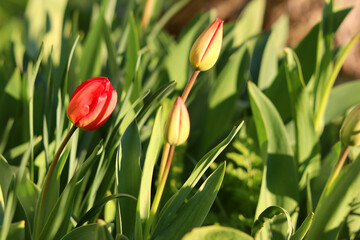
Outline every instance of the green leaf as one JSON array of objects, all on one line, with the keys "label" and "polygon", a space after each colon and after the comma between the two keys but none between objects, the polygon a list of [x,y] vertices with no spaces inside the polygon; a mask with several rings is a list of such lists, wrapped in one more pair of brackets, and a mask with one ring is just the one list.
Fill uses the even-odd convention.
[{"label": "green leaf", "polygon": [[27,219],[26,225],[28,223],[31,228],[32,229],[34,225],[34,220],[35,210],[34,206],[36,206],[38,200],[40,195],[40,190],[34,183],[27,179],[17,186],[17,189],[16,194],[19,201],[25,212]]},{"label": "green leaf", "polygon": [[264,93],[275,106],[277,110],[285,123],[292,120],[292,114],[290,103],[290,98],[289,93],[287,88],[286,75],[284,63],[283,61],[282,63],[279,67],[277,75],[274,80],[272,85],[268,88],[264,90]]},{"label": "green leaf", "polygon": [[4,216],[5,212],[5,203],[7,198],[9,187],[11,183],[11,181],[14,176],[14,175],[10,166],[7,162],[5,158],[0,154],[0,226],[3,225]]},{"label": "green leaf", "polygon": [[27,94],[28,100],[33,98],[36,77],[38,73],[39,67],[43,57],[44,51],[44,45],[43,42],[39,50],[34,66],[31,62],[28,67],[29,67],[27,74]]},{"label": "green leaf", "polygon": [[[112,183],[115,172],[113,169],[114,164],[116,164],[113,157],[117,150],[119,144],[121,140],[120,137],[125,130],[131,122],[133,122],[136,115],[134,108],[146,97],[149,92],[145,92],[141,97],[132,104],[131,105],[129,101],[132,87],[130,89],[126,94],[125,98],[118,113],[116,117],[115,124],[110,126],[109,132],[105,144],[106,149],[103,156],[101,157],[94,179],[94,181],[90,188],[87,203],[87,207],[84,208],[88,209],[91,208],[97,198],[106,196],[107,186]],[[110,159],[112,160],[105,160]]]},{"label": "green leaf", "polygon": [[222,226],[211,225],[213,226],[207,226],[198,228],[194,228],[191,232],[187,233],[182,239],[183,240],[237,240],[253,240],[253,238],[247,234],[236,229]]},{"label": "green leaf", "polygon": [[310,97],[305,86],[299,61],[294,51],[286,47],[285,52],[285,67],[287,83],[291,102],[292,114],[295,121],[295,132],[296,136],[295,155],[298,164],[298,168],[300,179],[300,189],[304,190],[306,186],[307,178],[312,179],[317,176],[320,168],[320,155],[317,134],[316,136]]},{"label": "green leaf", "polygon": [[312,223],[313,217],[314,217],[314,213],[310,213],[312,214],[308,215],[301,225],[291,237],[290,239],[293,240],[300,240],[304,239]]},{"label": "green leaf", "polygon": [[271,86],[278,72],[278,58],[285,44],[288,37],[289,19],[286,15],[282,15],[274,24],[264,47],[261,59],[257,59],[262,62],[261,63],[258,75],[257,84],[260,89],[265,89]]},{"label": "green leaf", "polygon": [[162,108],[160,107],[156,115],[154,122],[151,136],[148,148],[146,154],[142,174],[138,200],[137,205],[136,213],[135,236],[136,239],[142,239],[142,233],[143,225],[148,218],[150,213],[151,193],[152,182],[154,169],[162,144],[163,140]]},{"label": "green leaf", "polygon": [[193,170],[191,174],[187,180],[183,185],[171,198],[165,205],[160,213],[158,222],[151,236],[155,236],[166,229],[169,223],[173,218],[175,214],[183,204],[188,195],[189,195],[205,172],[215,160],[217,157],[228,145],[239,131],[243,124],[243,121],[240,125],[233,129],[225,139],[214,148],[205,155],[198,163]]},{"label": "green leaf", "polygon": [[5,89],[5,92],[12,97],[17,100],[20,100],[21,98],[21,86],[22,88],[21,81],[21,75],[19,69],[15,69],[15,70],[11,77],[7,82]]},{"label": "green leaf", "polygon": [[354,36],[348,44],[341,48],[337,55],[336,56],[336,60],[337,60],[331,73],[329,77],[327,74],[327,78],[325,82],[321,93],[316,93],[322,95],[318,96],[321,98],[319,104],[318,111],[315,112],[315,127],[317,128],[321,128],[324,123],[324,116],[331,90],[339,73],[344,62],[348,54],[359,38],[360,36],[360,32]]},{"label": "green leaf", "polygon": [[169,52],[165,60],[165,64],[169,75],[169,80],[176,80],[177,84],[175,89],[179,90],[183,89],[188,79],[189,63],[189,53],[193,43],[196,38],[200,35],[204,25],[209,22],[209,18],[207,14],[203,15],[193,23],[191,24],[191,28],[187,29],[180,39],[179,43],[174,43],[169,46]]},{"label": "green leaf", "polygon": [[93,207],[86,212],[78,222],[76,227],[78,227],[82,225],[93,217],[99,212],[101,211],[107,202],[112,200],[122,198],[124,197],[135,200],[136,202],[136,198],[135,197],[128,194],[115,194],[104,198],[100,201],[95,203]]},{"label": "green leaf", "polygon": [[[46,223],[46,219],[50,217],[51,214],[59,199],[60,189],[60,178],[62,171],[67,159],[70,149],[68,146],[64,150],[58,162],[55,167],[52,175],[50,181],[49,186],[47,190],[45,201],[42,207],[40,201],[38,201],[37,208],[35,211],[34,236],[38,236],[40,234],[41,230]],[[44,190],[42,188],[41,195]]]},{"label": "green leaf", "polygon": [[[295,49],[295,51],[298,56],[303,70],[304,80],[307,85],[311,77],[314,73],[316,64],[316,59],[313,54],[308,53],[316,53],[318,35],[319,29],[320,24],[316,24],[302,40]],[[332,33],[334,34],[351,9],[347,8],[349,9],[344,9],[337,11],[333,13],[333,26]]]},{"label": "green leaf", "polygon": [[[2,193],[3,198],[5,199],[7,198],[7,194],[10,184],[13,175],[14,175],[12,170],[10,166],[6,160],[3,155],[0,154],[0,185]],[[2,224],[0,221],[0,225],[2,225]],[[1,221],[2,221],[2,219],[0,220]]]},{"label": "green leaf", "polygon": [[27,5],[26,8],[24,15],[27,20],[27,36],[26,51],[31,57],[35,56],[38,49],[37,48],[37,44],[41,41],[43,40],[45,32],[46,24],[46,4],[43,4],[39,1],[34,0],[30,0]]},{"label": "green leaf", "polygon": [[29,107],[28,111],[29,117],[28,116],[29,124],[30,145],[31,147],[31,156],[29,169],[30,173],[30,177],[33,181],[34,177],[34,164],[33,166],[34,158],[34,96],[35,92],[34,90],[36,77],[43,57],[44,51],[44,44],[42,43],[37,57],[34,65],[31,63],[28,64],[27,81],[27,95],[28,107]]},{"label": "green leaf", "polygon": [[[6,159],[14,159],[19,157],[25,153],[29,146],[29,142],[26,142],[24,143],[12,148],[8,151],[6,153],[4,156]],[[41,136],[35,138],[34,143],[34,147],[36,147],[40,142],[41,144]]]},{"label": "green leaf", "polygon": [[254,223],[252,230],[252,235],[255,236],[259,233],[264,226],[265,222],[272,219],[277,216],[280,215],[284,214],[286,216],[287,226],[287,233],[285,239],[289,240],[294,231],[292,221],[290,215],[284,208],[277,206],[271,206],[267,208],[258,216],[258,217],[256,221]]},{"label": "green leaf", "polygon": [[151,31],[149,35],[149,42],[153,41],[153,38],[157,36],[159,33],[174,15],[180,11],[190,0],[182,0],[174,2],[172,6],[164,12],[160,19],[156,21],[154,26],[153,26]]},{"label": "green leaf", "polygon": [[316,208],[313,220],[305,239],[309,240],[316,239],[336,239],[342,224],[351,209],[351,204],[357,195],[358,197],[360,186],[360,156],[354,162],[344,167],[340,174],[326,196],[323,199]]},{"label": "green leaf", "polygon": [[168,83],[167,83],[161,87],[153,94],[147,99],[145,100],[144,105],[137,116],[137,121],[139,121],[139,127],[143,126],[145,122],[152,113],[157,107],[161,101],[161,100],[165,98],[175,89],[176,81],[172,81]]},{"label": "green leaf", "polygon": [[[25,221],[19,221],[21,222],[12,223],[10,226],[8,234],[6,239],[17,240],[24,240],[25,238]],[[4,226],[0,226],[0,235],[2,235],[3,227]]]},{"label": "green leaf", "polygon": [[[296,165],[286,131],[282,121],[277,111],[273,105],[259,89],[250,81],[248,87],[250,98],[250,102],[255,122],[259,145],[263,152],[264,162],[264,171],[256,215],[257,216],[269,206],[279,206],[291,213],[292,221],[295,226],[297,217],[298,197],[298,183]],[[288,228],[287,224],[278,222],[271,225],[277,232],[284,238]],[[263,239],[271,239],[271,229],[265,229],[261,232]]]},{"label": "green leaf", "polygon": [[[122,136],[118,151],[116,162],[116,179],[117,193],[124,193],[129,194],[133,196],[138,196],[139,192],[141,177],[140,163],[141,149],[141,143],[138,129],[137,125],[134,120],[128,127]],[[121,218],[123,234],[127,236],[132,236],[134,233],[135,220],[136,212],[136,203],[131,199],[119,199],[119,202],[121,214]]]},{"label": "green leaf", "polygon": [[102,15],[100,13],[97,19],[91,27],[86,37],[85,43],[83,49],[82,47],[82,52],[80,60],[80,77],[79,81],[81,82],[100,74],[101,66],[101,47],[103,32],[105,21]]},{"label": "green leaf", "polygon": [[1,136],[0,147],[0,154],[2,154],[3,153],[5,149],[10,135],[10,131],[11,131],[14,124],[14,118],[10,118],[10,120],[9,118],[5,127],[4,126],[4,131],[2,137]]},{"label": "green leaf", "polygon": [[11,223],[15,213],[17,202],[15,191],[16,183],[15,184],[15,179],[14,176],[11,180],[11,181],[7,195],[6,204],[4,209],[5,209],[3,216],[0,235],[0,240],[6,240],[11,228]]},{"label": "green leaf", "polygon": [[265,49],[266,46],[269,40],[271,33],[272,32],[268,32],[268,33],[261,35],[257,38],[255,44],[254,49],[252,53],[252,57],[250,67],[251,78],[254,82],[258,83],[259,79],[259,77],[262,61],[263,56]]},{"label": "green leaf", "polygon": [[180,239],[188,232],[193,228],[201,226],[211,207],[216,197],[222,182],[225,172],[225,163],[223,163],[213,172],[201,186],[195,194],[183,207],[178,213],[175,218],[171,221],[168,227],[158,235],[155,239],[159,240],[164,239],[173,239],[175,240]]},{"label": "green leaf", "polygon": [[117,234],[115,240],[129,240],[129,238],[122,234]]},{"label": "green leaf", "polygon": [[135,81],[137,69],[138,58],[140,57],[139,52],[139,41],[138,36],[137,27],[134,16],[131,12],[129,18],[129,22],[128,26],[130,29],[129,28],[129,33],[127,41],[126,61],[125,68],[125,90],[129,90],[128,89],[133,81],[134,83],[134,91],[135,95],[133,95],[137,98],[140,94],[141,88],[141,83]]},{"label": "green leaf", "polygon": [[104,22],[104,37],[107,49],[109,65],[110,65],[111,75],[114,79],[118,74],[119,70],[117,65],[116,56],[116,52],[115,47],[112,41],[111,35],[111,31],[108,23]]},{"label": "green leaf", "polygon": [[[232,31],[233,37],[234,39],[233,46],[239,46],[243,43],[249,38],[256,35],[261,33],[262,29],[265,10],[266,0],[254,0],[250,1],[242,11],[238,19],[235,24],[234,28]],[[226,36],[223,37],[226,38]]]},{"label": "green leaf", "polygon": [[70,219],[72,210],[72,206],[77,192],[85,175],[90,169],[98,158],[104,148],[101,141],[95,148],[91,155],[79,166],[70,182],[66,186],[52,209],[48,218],[46,219],[45,224],[42,228],[40,235],[37,239],[54,239],[56,235],[58,237],[63,235],[67,231],[68,225],[67,225]]},{"label": "green leaf", "polygon": [[206,152],[219,137],[223,136],[226,131],[231,128],[232,121],[236,110],[236,103],[243,88],[250,59],[250,56],[248,51],[246,45],[242,45],[237,51],[230,56],[225,66],[221,71],[216,80],[209,96],[209,108],[207,116],[207,121],[205,121],[205,131],[202,135],[203,137],[201,141],[201,148],[200,152]]},{"label": "green leaf", "polygon": [[75,229],[64,236],[61,240],[76,240],[80,239],[95,240],[108,240],[113,239],[110,234],[106,228],[106,227],[96,223],[92,223],[94,224],[89,224]]},{"label": "green leaf", "polygon": [[360,204],[359,206],[360,199],[360,195],[358,195],[358,197],[354,200],[351,211],[346,220],[346,224],[343,225],[343,227],[347,228],[350,236],[350,239],[356,239],[356,235],[357,237],[359,235],[360,219]]},{"label": "green leaf", "polygon": [[360,80],[355,80],[357,81],[353,81],[341,84],[332,88],[327,106],[325,113],[325,124],[329,123],[336,118],[344,115],[348,109],[354,106],[360,102],[360,95],[358,94],[360,90]]},{"label": "green leaf", "polygon": [[[62,98],[65,99],[67,92],[68,91],[63,91],[67,89],[68,89],[69,77],[70,66],[73,58],[74,53],[80,37],[81,36],[77,35],[72,46],[67,59],[66,64],[62,73],[62,81],[56,84],[60,84],[60,85],[54,87],[58,90],[59,89],[63,90],[62,91]],[[71,87],[73,88],[77,87],[79,82],[77,81],[72,82],[76,84],[76,85]],[[81,82],[87,79],[79,79],[80,81]]]},{"label": "green leaf", "polygon": [[[122,115],[121,113],[122,111],[124,115],[120,124],[119,129],[120,134],[123,134],[128,126],[132,123],[137,116],[141,113],[142,108],[141,106],[143,101],[150,92],[150,90],[144,92],[140,97],[131,104],[129,103],[132,101],[127,102],[127,104],[122,106],[121,108],[121,112],[119,113],[117,121],[118,120],[120,120]],[[138,108],[136,107],[140,108],[140,110],[136,112],[135,108]],[[128,95],[131,96],[132,96],[132,94]],[[132,88],[133,87],[129,88],[132,89]],[[126,110],[126,111],[123,110],[127,109]]]}]

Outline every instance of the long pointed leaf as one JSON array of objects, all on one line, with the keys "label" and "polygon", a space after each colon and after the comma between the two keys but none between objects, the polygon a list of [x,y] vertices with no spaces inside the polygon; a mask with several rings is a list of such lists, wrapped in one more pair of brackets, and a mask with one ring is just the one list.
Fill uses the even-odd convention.
[{"label": "long pointed leaf", "polygon": [[272,219],[277,216],[280,215],[284,214],[286,216],[287,224],[288,227],[286,237],[285,239],[289,240],[294,231],[294,228],[291,219],[290,214],[283,208],[276,206],[271,206],[267,208],[258,216],[258,217],[254,224],[252,231],[252,235],[255,236],[263,227],[266,221]]},{"label": "long pointed leaf", "polygon": [[162,119],[162,108],[159,109],[156,115],[150,140],[150,142],[147,150],[143,168],[140,187],[138,200],[137,205],[136,214],[135,239],[142,239],[142,226],[146,220],[149,216],[150,210],[151,194],[151,190],[153,174],[155,164],[158,157],[163,139],[162,128],[163,130]]},{"label": "long pointed leaf", "polygon": [[[269,206],[279,206],[287,210],[291,215],[293,223],[296,225],[298,200],[298,183],[296,165],[294,160],[292,151],[285,128],[277,111],[273,105],[266,97],[253,83],[249,82],[248,86],[250,98],[251,108],[253,113],[260,146],[263,151],[265,164],[262,182],[258,204],[256,212],[256,217]],[[275,222],[271,227],[282,235],[284,239],[288,228],[286,223]],[[261,232],[263,239],[270,239],[272,234],[270,229],[265,229]]]},{"label": "long pointed leaf", "polygon": [[243,121],[241,124],[232,130],[226,139],[225,139],[214,148],[205,155],[198,163],[187,180],[183,185],[171,198],[165,205],[160,214],[160,216],[157,224],[152,235],[155,236],[161,232],[166,228],[173,217],[177,211],[182,205],[187,197],[194,188],[198,182],[205,172],[215,160],[217,157],[228,145],[239,131],[243,124]]},{"label": "long pointed leaf", "polygon": [[[124,193],[129,194],[133,196],[138,196],[139,192],[141,177],[140,163],[141,149],[140,138],[138,129],[137,125],[135,121],[133,121],[126,130],[121,140],[116,161],[116,179],[117,193]],[[121,214],[121,220],[122,224],[123,234],[130,237],[134,232],[135,221],[136,211],[136,202],[130,199],[119,199],[118,203],[119,202]]]},{"label": "long pointed leaf", "polygon": [[317,206],[312,223],[305,239],[307,240],[324,239],[336,239],[343,222],[351,209],[351,204],[358,195],[360,187],[360,156],[354,162],[343,169],[330,192],[325,196],[321,203]]},{"label": "long pointed leaf", "polygon": [[317,129],[321,127],[324,123],[324,116],[327,105],[331,90],[339,73],[342,66],[348,54],[359,38],[360,37],[360,33],[359,31],[352,39],[348,44],[341,49],[337,55],[337,60],[331,73],[327,80],[324,84],[322,92],[318,93],[321,94],[320,99],[318,104],[319,106],[315,116],[315,126]]},{"label": "long pointed leaf", "polygon": [[308,215],[301,225],[291,237],[290,239],[293,240],[300,240],[304,239],[312,223],[313,217],[314,217],[314,213],[310,213],[312,214]]},{"label": "long pointed leaf", "polygon": [[183,240],[218,240],[222,239],[235,240],[253,240],[253,238],[247,234],[236,229],[222,226],[211,225],[213,226],[208,226],[197,228],[195,228],[190,232],[184,236]]},{"label": "long pointed leaf", "polygon": [[285,67],[287,83],[290,96],[292,111],[295,122],[296,144],[296,159],[298,164],[300,180],[300,188],[304,191],[306,184],[306,179],[309,178],[310,180],[317,176],[320,168],[320,156],[319,152],[318,139],[316,135],[311,104],[310,97],[305,86],[299,61],[294,51],[287,48],[285,51]]},{"label": "long pointed leaf", "polygon": [[128,194],[113,194],[115,195],[111,195],[94,204],[94,206],[78,221],[77,226],[77,227],[82,225],[87,221],[91,219],[91,217],[95,216],[99,211],[101,211],[107,202],[112,200],[124,197],[132,199],[136,201],[136,199],[135,197]]},{"label": "long pointed leaf", "polygon": [[199,189],[197,193],[190,199],[178,213],[174,219],[166,229],[161,233],[154,239],[160,240],[173,239],[175,240],[180,239],[188,232],[193,228],[201,226],[213,203],[215,199],[221,185],[225,172],[225,163],[223,163],[212,173],[202,185]]}]

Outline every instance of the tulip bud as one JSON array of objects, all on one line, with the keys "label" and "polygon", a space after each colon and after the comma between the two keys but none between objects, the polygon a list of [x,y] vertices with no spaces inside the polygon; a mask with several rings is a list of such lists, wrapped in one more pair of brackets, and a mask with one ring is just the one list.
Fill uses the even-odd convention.
[{"label": "tulip bud", "polygon": [[88,131],[97,129],[98,128],[105,123],[113,111],[117,102],[117,92],[113,88],[108,78],[104,77],[96,77],[83,82],[81,85],[77,87],[70,100],[67,111],[67,115],[71,122],[72,122],[78,127]]},{"label": "tulip bud", "polygon": [[189,135],[190,131],[190,120],[187,108],[185,104],[182,99],[183,98],[178,97],[175,102],[171,112],[167,120],[165,128],[165,138],[171,145],[176,146],[183,144],[187,139]]},{"label": "tulip bud", "polygon": [[189,58],[190,62],[194,68],[201,71],[205,71],[213,67],[217,60],[219,56],[221,48],[222,43],[223,27],[223,21],[219,19],[216,19],[197,39],[191,48]]},{"label": "tulip bud", "polygon": [[344,147],[347,147],[356,146],[360,145],[360,104],[350,111],[350,112],[346,117],[344,121],[340,130],[340,139]]}]

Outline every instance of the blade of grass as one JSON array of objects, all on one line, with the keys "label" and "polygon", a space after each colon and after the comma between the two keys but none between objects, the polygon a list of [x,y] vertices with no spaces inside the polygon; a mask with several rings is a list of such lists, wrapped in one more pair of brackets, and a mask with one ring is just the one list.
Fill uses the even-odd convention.
[{"label": "blade of grass", "polygon": [[163,141],[162,108],[160,107],[156,115],[154,122],[151,136],[148,148],[146,154],[141,179],[139,194],[136,211],[135,232],[135,239],[142,239],[143,237],[142,231],[144,223],[148,219],[150,211],[152,181],[154,169],[160,150]]},{"label": "blade of grass", "polygon": [[183,185],[167,202],[161,211],[159,217],[159,219],[152,234],[155,238],[158,234],[166,229],[177,211],[183,204],[188,195],[189,195],[203,175],[210,166],[215,160],[220,153],[225,149],[239,131],[243,124],[243,122],[232,130],[226,138],[214,148],[205,155],[201,159],[195,167],[187,180]]},{"label": "blade of grass", "polygon": [[[285,127],[277,110],[268,98],[258,89],[254,83],[249,82],[248,86],[248,90],[250,97],[250,102],[255,122],[259,145],[263,155],[264,163],[264,169],[259,199],[256,211],[256,217],[269,206],[278,206],[287,210],[291,215],[293,224],[296,225],[298,202],[298,182],[296,165]],[[261,236],[265,239],[272,237],[272,231],[276,231],[284,237],[285,237],[288,227],[286,223],[276,222],[270,226],[275,229],[272,230],[268,228],[264,229],[260,232]]]},{"label": "blade of grass", "polygon": [[183,208],[178,213],[174,219],[170,222],[169,226],[160,233],[156,238],[158,240],[174,239],[175,240],[180,239],[188,232],[193,228],[201,226],[213,203],[216,197],[219,190],[224,177],[226,165],[225,163],[222,163],[206,180],[192,198],[190,198],[188,202],[184,204]]}]

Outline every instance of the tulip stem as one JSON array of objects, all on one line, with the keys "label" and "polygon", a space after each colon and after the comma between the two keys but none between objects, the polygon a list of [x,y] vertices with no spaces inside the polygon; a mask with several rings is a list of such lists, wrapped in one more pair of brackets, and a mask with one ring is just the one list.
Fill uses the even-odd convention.
[{"label": "tulip stem", "polygon": [[350,149],[349,147],[344,147],[346,148],[343,148],[341,153],[339,157],[339,159],[334,168],[328,180],[326,185],[329,187],[331,187],[331,186],[335,180],[338,176],[346,160],[349,153]]},{"label": "tulip stem", "polygon": [[160,180],[161,180],[164,173],[165,167],[166,165],[169,152],[171,146],[169,142],[166,141],[164,145],[162,157],[160,165],[160,168],[158,177],[158,181],[160,184]]},{"label": "tulip stem", "polygon": [[194,84],[196,79],[200,72],[199,70],[195,69],[186,86],[181,97],[184,102],[186,102],[186,100]]},{"label": "tulip stem", "polygon": [[349,153],[350,149],[349,147],[344,147],[346,148],[343,148],[339,157],[339,159],[336,164],[328,180],[320,197],[319,201],[317,205],[319,206],[320,203],[323,199],[328,193],[329,189],[331,188],[339,174],[346,160]]},{"label": "tulip stem", "polygon": [[[171,165],[172,160],[175,148],[175,146],[171,145],[167,140],[164,145],[163,152],[161,160],[159,173],[158,178],[159,184],[152,204],[149,217],[146,223],[144,233],[144,239],[147,239],[150,233],[151,228],[159,206],[160,202],[166,183]],[[195,69],[186,86],[181,97],[184,102],[185,102],[200,72],[199,70]]]},{"label": "tulip stem", "polygon": [[[165,154],[163,154],[162,158],[162,162],[166,162],[164,169],[164,170],[161,176],[157,190],[152,204],[148,221],[147,220],[144,233],[144,238],[145,240],[148,236],[153,222],[159,206],[160,202],[166,183],[170,168],[175,148],[175,146],[173,146],[166,142],[167,143],[164,143],[169,145],[168,153],[165,160]],[[164,148],[164,153],[165,151],[165,146]]]},{"label": "tulip stem", "polygon": [[[40,202],[40,205],[38,214],[38,218],[41,218],[36,221],[38,225],[36,230],[39,230],[40,225],[41,221],[40,221],[43,215],[45,204],[50,183],[55,168],[63,150],[67,144],[73,134],[77,128],[78,127],[74,124],[69,131],[62,142],[54,156],[54,157],[53,161],[52,161],[45,179],[44,185],[42,191]],[[39,232],[35,231],[35,234]]]},{"label": "tulip stem", "polygon": [[145,7],[144,7],[142,19],[141,26],[142,29],[146,29],[150,21],[153,7],[154,3],[154,0],[146,0]]}]

